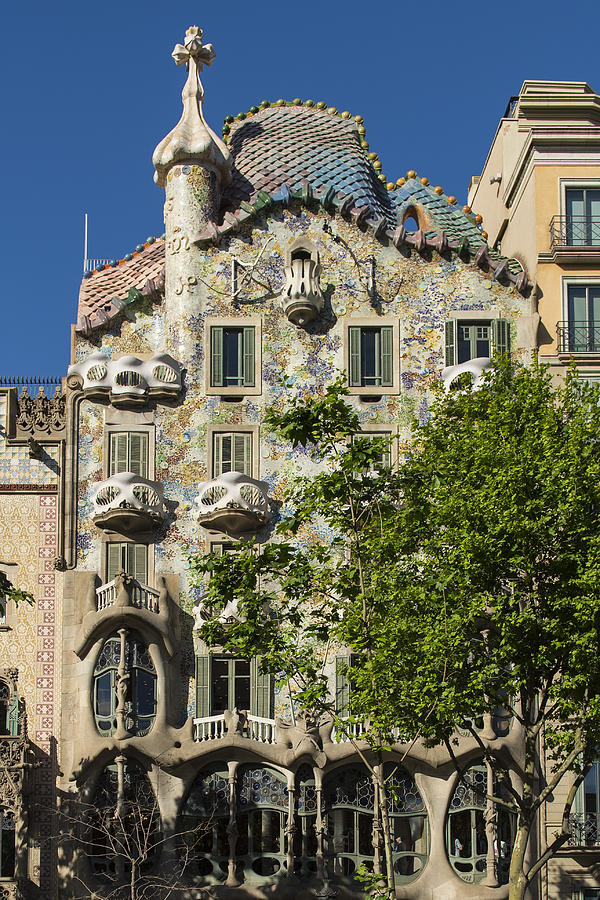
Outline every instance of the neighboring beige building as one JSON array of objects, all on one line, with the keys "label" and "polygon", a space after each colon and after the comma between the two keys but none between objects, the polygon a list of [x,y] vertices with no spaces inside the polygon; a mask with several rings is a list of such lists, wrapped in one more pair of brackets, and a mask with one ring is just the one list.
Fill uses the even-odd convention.
[{"label": "neighboring beige building", "polygon": [[[576,364],[581,378],[600,381],[600,98],[586,82],[525,81],[517,98],[512,97],[498,127],[481,175],[471,178],[467,204],[482,217],[490,247],[519,259],[535,286],[532,293],[539,318],[536,340],[540,361],[548,364],[556,378],[563,376],[572,359]],[[595,765],[577,796],[573,817],[573,836],[569,847],[548,865],[542,888],[544,900],[599,900],[600,880],[597,866],[600,861],[600,765]],[[568,787],[566,782],[547,806],[541,830],[549,838],[560,829],[561,814]]]},{"label": "neighboring beige building", "polygon": [[518,97],[512,97],[499,125],[481,175],[472,177],[468,195],[468,205],[482,216],[490,247],[521,261],[530,279],[536,282],[535,298],[540,319],[537,337],[540,360],[551,365],[557,374],[563,374],[571,358],[576,361],[583,377],[600,378],[600,97],[584,82],[525,81]]}]

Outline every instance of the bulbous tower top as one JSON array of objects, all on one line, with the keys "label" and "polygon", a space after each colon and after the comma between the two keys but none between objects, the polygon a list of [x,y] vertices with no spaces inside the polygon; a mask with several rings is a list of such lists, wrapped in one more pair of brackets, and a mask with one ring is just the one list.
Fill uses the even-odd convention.
[{"label": "bulbous tower top", "polygon": [[160,186],[165,187],[167,171],[173,164],[185,160],[194,162],[214,172],[223,188],[231,179],[231,156],[223,141],[215,134],[205,121],[202,108],[204,92],[199,76],[205,65],[211,65],[216,55],[212,44],[203,44],[203,31],[194,25],[187,29],[184,44],[176,44],[172,56],[178,66],[185,64],[188,74],[182,93],[183,113],[177,125],[158,144],[153,155],[153,163],[156,169],[154,180]]}]

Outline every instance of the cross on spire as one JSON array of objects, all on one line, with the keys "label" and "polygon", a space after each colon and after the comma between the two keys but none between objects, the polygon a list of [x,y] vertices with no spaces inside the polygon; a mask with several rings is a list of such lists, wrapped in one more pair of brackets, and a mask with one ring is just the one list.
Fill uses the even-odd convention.
[{"label": "cross on spire", "polygon": [[190,59],[194,59],[199,72],[202,71],[204,65],[211,65],[216,55],[212,44],[203,45],[203,31],[196,26],[190,26],[187,30],[185,35],[184,44],[176,44],[172,53],[172,56],[178,66],[186,64],[186,68],[189,72],[189,67]]}]

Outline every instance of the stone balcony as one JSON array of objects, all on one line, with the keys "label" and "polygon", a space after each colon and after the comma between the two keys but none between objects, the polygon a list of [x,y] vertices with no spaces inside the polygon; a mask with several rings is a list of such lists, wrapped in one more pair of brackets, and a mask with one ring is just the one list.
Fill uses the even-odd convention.
[{"label": "stone balcony", "polygon": [[446,392],[461,386],[463,379],[471,377],[472,389],[478,389],[481,385],[483,374],[491,368],[491,359],[488,357],[478,357],[455,365],[445,367],[442,371],[441,375],[444,386]]},{"label": "stone balcony", "polygon": [[[159,612],[159,600],[160,592],[131,578],[124,583],[127,600],[127,605],[157,613]],[[116,578],[96,589],[97,610],[101,611],[115,605],[124,603],[119,591],[124,580]]]},{"label": "stone balcony", "polygon": [[271,517],[268,495],[268,485],[238,472],[226,472],[209,481],[202,483],[199,487],[199,495],[196,500],[198,522],[207,529],[221,532],[234,536],[255,532],[268,523]]},{"label": "stone balcony", "polygon": [[129,472],[114,474],[98,485],[92,499],[94,511],[92,517],[94,523],[100,530],[109,530],[128,535],[134,535],[148,532],[164,523],[166,516],[162,486],[158,483]]},{"label": "stone balcony", "polygon": [[229,711],[212,716],[193,719],[195,742],[222,739],[228,733],[236,733],[247,739],[269,744],[275,744],[277,740],[275,720],[257,716],[247,713],[239,714],[234,711]]},{"label": "stone balcony", "polygon": [[147,404],[148,399],[173,400],[178,399],[182,386],[181,366],[169,354],[158,354],[147,360],[142,360],[134,356],[124,356],[116,360],[110,360],[103,352],[92,353],[85,361],[70,366],[68,370],[68,383],[71,388],[80,387],[85,397],[94,400],[109,400],[114,407],[141,407]]}]

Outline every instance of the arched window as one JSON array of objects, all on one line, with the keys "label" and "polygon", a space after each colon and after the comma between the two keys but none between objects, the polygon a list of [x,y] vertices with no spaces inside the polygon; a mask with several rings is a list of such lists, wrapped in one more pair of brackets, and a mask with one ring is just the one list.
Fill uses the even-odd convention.
[{"label": "arched window", "polygon": [[229,817],[229,778],[227,769],[216,766],[200,773],[194,781],[189,794],[182,809],[180,831],[182,843],[182,852],[191,854],[194,864],[190,871],[211,882],[224,880],[228,871],[229,845],[227,829]]},{"label": "arched window", "polygon": [[9,708],[11,696],[11,692],[8,683],[3,680],[0,680],[0,735],[6,735],[11,734],[8,727],[9,717]]},{"label": "arched window", "polygon": [[14,878],[15,872],[15,823],[14,812],[5,808],[0,808],[0,878]]},{"label": "arched window", "polygon": [[318,799],[313,770],[306,764],[302,764],[296,774],[295,781],[296,816],[293,849],[295,871],[297,875],[309,877],[317,872],[317,840],[316,831],[317,807]]},{"label": "arched window", "polygon": [[119,709],[119,687],[123,683],[123,726],[130,734],[143,735],[150,731],[156,714],[156,672],[147,646],[136,632],[124,632],[108,637],[101,650],[94,671],[93,696],[94,715],[99,733],[110,736],[116,732]]},{"label": "arched window", "polygon": [[[339,769],[327,778],[324,785],[324,798],[327,821],[327,847],[328,869],[332,875],[351,876],[362,862],[369,868],[373,868],[373,821],[375,813],[375,790],[371,774],[358,767]],[[393,849],[393,859],[397,883],[404,883],[415,880],[428,859],[428,831],[425,805],[412,776],[400,766],[387,763],[385,772],[388,795],[388,811]],[[386,864],[382,858],[382,867]]]},{"label": "arched window", "polygon": [[286,778],[280,773],[267,767],[242,767],[238,773],[237,816],[238,832],[237,853],[239,860],[238,865],[246,880],[253,881],[278,877],[284,874],[284,867],[286,859],[285,836],[286,817],[288,806]]},{"label": "arched window", "polygon": [[137,762],[120,756],[101,773],[92,802],[86,812],[88,828],[84,838],[84,844],[95,874],[105,880],[121,879],[126,880],[134,865],[142,876],[153,867],[160,839],[160,819],[158,807],[152,788],[146,774]]},{"label": "arched window", "polygon": [[331,875],[345,876],[352,875],[360,864],[364,862],[371,869],[373,865],[373,854],[372,837],[375,795],[372,777],[367,771],[358,767],[350,767],[336,770],[325,780],[323,789],[326,814],[326,848],[328,869]]},{"label": "arched window", "polygon": [[[466,882],[478,883],[486,876],[488,861],[488,835],[486,829],[488,778],[486,765],[480,763],[471,766],[466,772],[463,780],[459,780],[450,802],[447,829],[447,846],[450,863],[458,875]],[[494,858],[499,884],[508,882],[508,872],[516,828],[516,816],[508,810],[499,807],[496,811],[496,836],[494,840]],[[506,797],[506,790],[499,779],[494,777],[493,793],[502,798]]]},{"label": "arched window", "polygon": [[409,882],[418,876],[425,865],[428,857],[429,847],[427,820],[425,805],[420,793],[412,776],[401,767],[393,764],[387,764],[385,770],[386,782],[388,793],[388,808],[392,835],[394,868],[397,882]]}]

